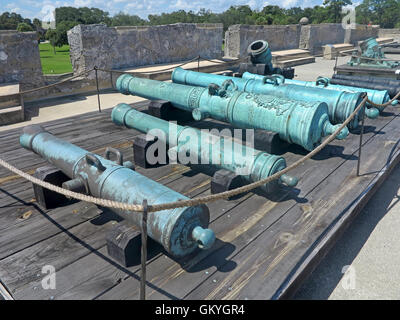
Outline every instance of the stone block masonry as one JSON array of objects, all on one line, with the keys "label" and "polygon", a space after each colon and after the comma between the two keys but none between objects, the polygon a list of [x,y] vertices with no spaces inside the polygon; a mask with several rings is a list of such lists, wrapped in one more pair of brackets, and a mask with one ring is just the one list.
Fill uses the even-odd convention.
[{"label": "stone block masonry", "polygon": [[267,40],[272,51],[295,49],[299,48],[299,44],[301,25],[232,25],[227,29],[225,36],[225,56],[235,58],[243,57],[247,55],[247,48],[250,43],[257,40]]},{"label": "stone block masonry", "polygon": [[266,40],[270,45],[271,50],[275,51],[295,49],[302,49],[309,50],[311,54],[316,55],[322,54],[322,46],[329,44],[349,43],[356,45],[359,40],[364,40],[370,37],[377,37],[378,33],[378,26],[373,26],[357,25],[355,29],[344,29],[341,23],[325,23],[321,24],[299,25],[271,25],[265,26],[243,25],[234,25],[229,27],[225,35],[225,55],[229,57],[239,58],[247,55],[247,48],[250,43],[256,40]]},{"label": "stone block masonry", "polygon": [[380,38],[393,38],[394,40],[395,41],[400,43],[400,28],[394,29],[381,29],[383,28],[379,29],[378,36]]},{"label": "stone block masonry", "polygon": [[365,40],[372,37],[377,39],[379,30],[379,26],[375,25],[370,26],[362,25],[356,25],[356,29],[347,29],[345,33],[344,43],[350,43],[354,45],[357,45],[359,41]]},{"label": "stone block masonry", "polygon": [[301,30],[301,34],[299,44],[299,48],[309,50],[311,54],[316,55],[322,54],[322,47],[327,44],[335,44],[344,42],[345,32],[341,24],[331,23],[322,24],[308,25],[302,26]]},{"label": "stone block masonry", "polygon": [[[108,27],[102,24],[92,25],[79,25],[68,31],[68,39],[70,47],[72,65],[75,74],[94,67],[109,69],[119,69],[149,65],[186,61],[194,58],[199,55],[205,58],[212,59],[222,58],[223,24],[191,24],[179,23],[169,25],[128,27]],[[100,77],[109,75],[100,73]]]},{"label": "stone block masonry", "polygon": [[0,84],[13,83],[20,83],[21,90],[30,89],[44,84],[37,37],[35,32],[19,32],[11,30],[13,31],[0,31]]}]

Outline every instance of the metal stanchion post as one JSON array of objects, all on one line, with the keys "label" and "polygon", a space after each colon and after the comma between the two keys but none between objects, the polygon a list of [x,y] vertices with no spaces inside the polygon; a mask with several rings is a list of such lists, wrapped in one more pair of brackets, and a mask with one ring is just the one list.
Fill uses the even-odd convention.
[{"label": "metal stanchion post", "polygon": [[111,70],[110,72],[110,76],[111,88],[113,89],[114,88],[113,83],[113,75]]},{"label": "metal stanchion post", "polygon": [[140,296],[140,300],[145,300],[146,298],[145,290],[146,288],[146,272],[147,250],[147,213],[148,215],[147,208],[147,202],[146,198],[143,202],[143,206],[141,236],[141,243],[142,241],[141,248],[141,275]]},{"label": "metal stanchion post", "polygon": [[97,94],[98,100],[98,107],[100,113],[101,111],[100,96],[99,86],[98,81],[98,71],[97,66],[94,67],[96,79]]},{"label": "metal stanchion post", "polygon": [[24,94],[20,93],[20,102],[22,115],[24,122],[26,119],[25,111],[24,100],[23,95]]},{"label": "metal stanchion post", "polygon": [[335,60],[334,73],[336,74],[337,65],[338,61],[339,51],[338,53],[337,51]]},{"label": "metal stanchion post", "polygon": [[361,153],[362,149],[362,141],[364,128],[364,124],[365,112],[366,104],[365,102],[362,108],[362,119],[360,136],[359,143],[359,150],[357,166],[357,176],[359,176],[360,170]]}]

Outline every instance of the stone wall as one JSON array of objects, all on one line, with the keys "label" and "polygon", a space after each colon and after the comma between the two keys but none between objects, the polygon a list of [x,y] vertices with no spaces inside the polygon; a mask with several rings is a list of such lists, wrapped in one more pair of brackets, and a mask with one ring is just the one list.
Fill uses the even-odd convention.
[{"label": "stone wall", "polygon": [[21,91],[42,85],[44,84],[38,45],[36,33],[32,32],[0,31],[0,84],[5,83],[20,83]]},{"label": "stone wall", "polygon": [[400,28],[396,28],[398,29],[379,29],[378,36],[380,38],[393,38],[394,40],[395,41],[400,42]]},{"label": "stone wall", "polygon": [[344,40],[345,43],[350,43],[354,45],[358,45],[358,42],[366,39],[371,37],[376,38],[378,37],[379,26],[374,25],[372,26],[360,25],[356,25],[356,29],[346,29]]},{"label": "stone wall", "polygon": [[179,23],[170,25],[127,27],[114,27],[110,28],[104,25],[79,25],[68,31],[68,39],[70,46],[72,66],[75,74],[94,67],[110,69],[120,69],[140,66],[183,61],[192,59],[199,55],[206,58],[213,59],[222,57],[223,24],[191,24]]},{"label": "stone wall", "polygon": [[300,48],[309,50],[312,54],[317,55],[322,54],[322,46],[327,44],[348,43],[356,44],[360,40],[364,40],[370,37],[377,37],[378,33],[378,26],[373,26],[357,25],[356,29],[351,29],[345,30],[340,23],[325,23],[327,24],[295,25],[270,25],[266,26],[244,25],[231,25],[225,34],[225,56],[237,58],[242,57],[247,55],[247,48],[250,43],[256,40],[267,40],[272,51],[284,50]]},{"label": "stone wall", "polygon": [[261,40],[267,40],[272,51],[291,49],[295,49],[299,47],[300,32],[301,26],[299,25],[242,25],[231,25],[225,33],[225,56],[235,58],[242,57],[247,55],[247,48],[252,41]]},{"label": "stone wall", "polygon": [[306,49],[310,51],[312,55],[317,55],[322,53],[322,46],[329,44],[344,43],[345,31],[341,24],[329,23],[324,24],[306,25],[301,27],[301,32],[299,44],[299,49]]}]

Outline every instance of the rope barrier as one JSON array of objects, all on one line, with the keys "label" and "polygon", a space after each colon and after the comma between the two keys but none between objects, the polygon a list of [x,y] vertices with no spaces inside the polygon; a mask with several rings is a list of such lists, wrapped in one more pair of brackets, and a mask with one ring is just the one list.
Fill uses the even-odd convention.
[{"label": "rope barrier", "polygon": [[[148,206],[148,212],[153,212],[170,209],[193,206],[204,204],[218,200],[228,198],[243,193],[247,192],[279,178],[284,174],[295,168],[318,153],[320,151],[336,137],[340,132],[353,118],[368,101],[367,95],[352,113],[341,125],[341,126],[326,139],[316,148],[305,156],[286,168],[268,177],[253,183],[231,190],[220,193],[198,198]],[[82,201],[90,202],[100,206],[124,210],[139,212],[143,212],[144,209],[142,205],[118,202],[106,199],[102,199],[74,192],[62,188],[41,180],[26,173],[18,169],[0,158],[0,165],[31,182],[52,191],[62,194],[67,197]]]},{"label": "rope barrier", "polygon": [[[68,82],[76,78],[78,78],[82,76],[95,70],[95,68],[89,70],[87,70],[79,74],[68,78],[60,81],[56,83],[44,86],[41,87],[28,90],[19,92],[15,94],[11,94],[10,96],[15,95],[27,94],[49,88],[56,86],[63,83]],[[7,97],[5,96],[7,95],[3,96],[1,97]]]},{"label": "rope barrier", "polygon": [[[219,61],[215,61],[205,58],[203,58],[200,56],[197,57],[192,59],[186,62],[176,66],[171,67],[164,69],[159,69],[155,71],[141,72],[116,70],[114,69],[109,69],[97,68],[97,70],[105,72],[110,72],[122,74],[128,74],[140,76],[141,75],[149,75],[154,74],[160,72],[172,70],[176,68],[181,67],[188,64],[200,59],[201,60],[207,61],[215,63]],[[239,62],[247,60],[247,56],[246,58],[241,58],[236,60],[228,61],[220,60],[223,62],[219,64],[221,65],[230,65],[234,63],[239,63]]]},{"label": "rope barrier", "polygon": [[[134,72],[128,72],[120,70],[110,69],[105,69],[96,67],[96,66],[91,69],[82,72],[78,74],[60,81],[55,83],[40,87],[27,90],[12,94],[2,96],[2,99],[9,97],[18,95],[22,95],[31,93],[57,86],[61,84],[65,83],[80,77],[89,73],[96,70],[104,72],[118,73],[123,74],[144,75],[154,74],[159,72],[171,70],[188,64],[193,62],[197,60],[203,60],[213,62],[217,62],[206,58],[202,58],[201,56],[197,56],[197,57],[176,66],[170,67],[163,69],[159,69],[154,71]],[[221,65],[236,63],[246,60],[248,58],[242,58],[230,61],[225,61],[223,59]]]},{"label": "rope barrier", "polygon": [[387,102],[383,104],[379,104],[375,103],[370,100],[368,100],[369,105],[377,107],[385,107],[392,103],[395,100],[400,97],[400,92],[398,92],[392,99]]},{"label": "rope barrier", "polygon": [[[193,199],[186,200],[154,205],[149,205],[147,208],[148,212],[153,212],[184,207],[194,206],[232,197],[239,194],[247,192],[270,182],[278,178],[297,167],[301,164],[315,155],[334,139],[340,132],[354,117],[367,102],[371,105],[380,107],[384,107],[390,104],[400,96],[400,91],[393,99],[383,104],[376,104],[369,100],[367,96],[365,97],[346,120],[342,123],[340,127],[327,138],[316,148],[305,156],[286,168],[266,178],[238,188],[220,193]],[[0,165],[12,172],[31,182],[49,190],[59,193],[69,198],[92,203],[100,206],[136,212],[143,212],[145,208],[141,205],[125,203],[106,199],[102,199],[67,190],[39,179],[18,169],[0,158]],[[80,74],[51,85],[22,92],[20,94],[28,93],[41,90],[47,88],[72,80],[95,70],[107,72],[128,73],[123,71],[113,70],[108,70],[95,67],[93,69],[85,71]],[[181,65],[181,66],[201,58],[199,56]],[[240,61],[240,58],[234,62]],[[232,62],[226,62],[227,64]],[[170,68],[164,70],[169,70]]]}]

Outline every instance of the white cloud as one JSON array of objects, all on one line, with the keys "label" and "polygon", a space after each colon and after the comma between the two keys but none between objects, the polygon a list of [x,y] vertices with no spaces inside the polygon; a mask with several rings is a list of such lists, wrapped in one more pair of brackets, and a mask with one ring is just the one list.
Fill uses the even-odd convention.
[{"label": "white cloud", "polygon": [[290,8],[296,6],[298,2],[298,0],[285,0],[282,2],[282,6],[285,8]]},{"label": "white cloud", "polygon": [[92,1],[93,0],[74,0],[74,6],[79,7],[86,7],[91,5]]},{"label": "white cloud", "polygon": [[22,10],[18,7],[13,7],[15,8],[10,8],[9,12],[10,11],[12,13],[18,13]]}]

